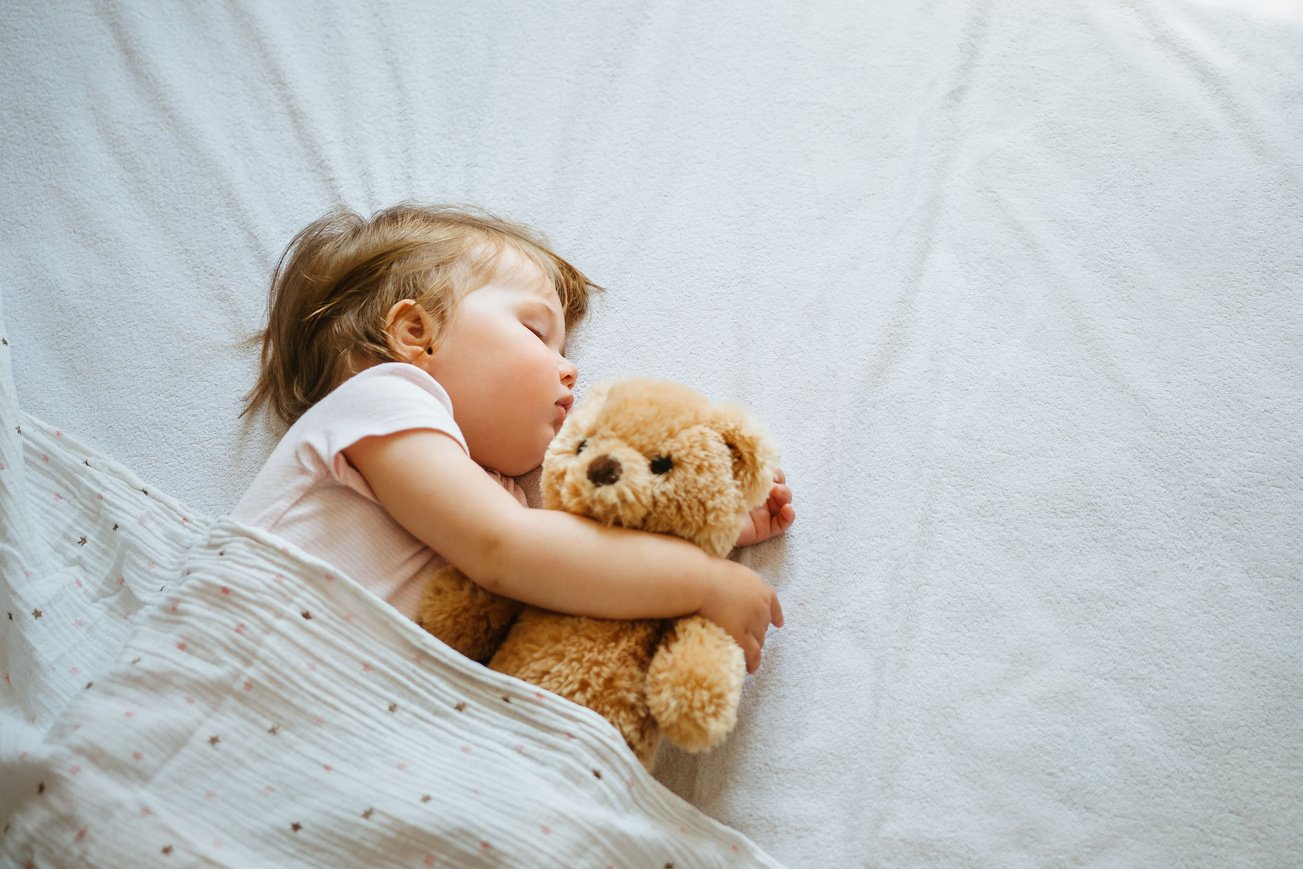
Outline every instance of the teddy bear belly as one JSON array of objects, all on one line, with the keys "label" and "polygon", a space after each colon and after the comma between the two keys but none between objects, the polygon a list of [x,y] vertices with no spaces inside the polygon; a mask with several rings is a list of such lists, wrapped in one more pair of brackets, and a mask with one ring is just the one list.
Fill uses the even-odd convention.
[{"label": "teddy bear belly", "polygon": [[615,621],[571,616],[529,608],[520,615],[504,643],[490,663],[491,668],[529,682],[596,711],[614,724],[638,756],[646,762],[655,751],[658,735],[656,725],[647,708],[645,696],[646,674],[664,624],[656,620]]}]

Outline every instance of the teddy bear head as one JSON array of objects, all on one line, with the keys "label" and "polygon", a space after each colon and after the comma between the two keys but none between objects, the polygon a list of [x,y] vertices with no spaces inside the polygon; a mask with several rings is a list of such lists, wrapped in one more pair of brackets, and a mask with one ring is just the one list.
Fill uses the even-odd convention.
[{"label": "teddy bear head", "polygon": [[546,452],[540,484],[543,506],[590,517],[606,524],[673,535],[689,540],[714,555],[726,555],[736,540],[746,512],[766,501],[777,456],[766,436],[741,407],[715,404],[682,384],[645,378],[627,378],[595,386],[575,408]]}]

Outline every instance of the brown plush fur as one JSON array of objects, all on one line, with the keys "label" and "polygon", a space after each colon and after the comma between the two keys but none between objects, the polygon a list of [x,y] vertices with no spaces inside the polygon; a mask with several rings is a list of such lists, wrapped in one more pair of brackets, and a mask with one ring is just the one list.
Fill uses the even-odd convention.
[{"label": "brown plush fur", "polygon": [[[612,722],[649,770],[661,737],[689,751],[702,751],[715,745],[733,728],[745,670],[744,653],[721,628],[702,618],[618,621],[569,616],[522,605],[486,592],[451,566],[436,572],[427,588],[417,620],[424,628],[467,656],[591,708]],[[604,523],[679,536],[718,556],[727,555],[737,537],[746,512],[766,501],[776,457],[768,441],[741,408],[715,405],[681,384],[632,377],[593,389],[577,406],[546,453],[541,481],[544,507],[588,516]]]}]

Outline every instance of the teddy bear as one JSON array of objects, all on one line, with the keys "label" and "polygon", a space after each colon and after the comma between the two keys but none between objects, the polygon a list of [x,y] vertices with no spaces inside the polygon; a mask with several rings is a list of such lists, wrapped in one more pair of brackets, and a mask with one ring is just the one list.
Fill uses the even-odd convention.
[{"label": "teddy bear", "polygon": [[[595,710],[613,724],[649,771],[662,738],[692,753],[718,744],[733,728],[745,673],[744,652],[721,627],[699,616],[652,620],[610,620],[567,615],[528,606],[486,591],[450,565],[435,572],[424,591],[417,618],[422,627],[465,656]],[[594,387],[576,406],[547,450],[540,479],[543,508],[569,511],[607,524],[679,536],[720,557],[729,554],[748,512],[766,501],[777,457],[768,438],[741,406],[715,404],[683,384],[646,378],[625,378]]]}]

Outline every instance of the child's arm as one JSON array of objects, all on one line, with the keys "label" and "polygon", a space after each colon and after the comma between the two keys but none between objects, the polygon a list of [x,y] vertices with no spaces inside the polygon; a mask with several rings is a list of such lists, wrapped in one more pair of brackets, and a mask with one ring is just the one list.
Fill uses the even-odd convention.
[{"label": "child's arm", "polygon": [[366,438],[345,450],[345,455],[366,480],[381,505],[396,521],[487,590],[555,611],[605,618],[661,618],[697,613],[721,625],[745,651],[749,670],[757,668],[768,625],[782,625],[782,613],[776,594],[748,567],[709,555],[679,538],[613,527],[560,511],[526,509],[481,470],[451,437],[431,430],[410,430],[391,435]]}]

